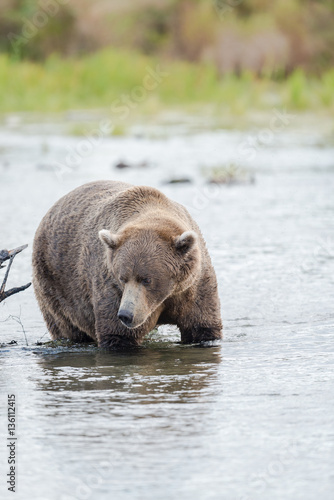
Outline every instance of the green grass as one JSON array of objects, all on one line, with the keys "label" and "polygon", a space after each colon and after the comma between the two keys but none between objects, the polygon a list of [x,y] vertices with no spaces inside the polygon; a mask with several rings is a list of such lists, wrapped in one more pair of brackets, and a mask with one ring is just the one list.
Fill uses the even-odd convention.
[{"label": "green grass", "polygon": [[[135,112],[153,114],[169,107],[185,107],[211,105],[217,114],[241,115],[253,111],[260,111],[282,106],[292,111],[317,110],[334,112],[334,70],[327,71],[319,78],[307,77],[301,70],[297,70],[285,80],[276,82],[267,77],[260,78],[250,73],[245,73],[238,77],[232,74],[219,78],[213,65],[205,64],[196,65],[180,62],[162,61],[136,53],[122,50],[107,49],[82,58],[72,59],[62,59],[56,56],[49,57],[44,64],[10,59],[7,55],[0,55],[0,112],[34,111],[39,112],[56,112],[74,109],[103,109],[122,121]],[[148,74],[148,68],[154,69],[158,66],[168,74],[157,83],[156,88],[142,92],[138,87],[142,87]],[[127,104],[120,101],[127,98]]]}]

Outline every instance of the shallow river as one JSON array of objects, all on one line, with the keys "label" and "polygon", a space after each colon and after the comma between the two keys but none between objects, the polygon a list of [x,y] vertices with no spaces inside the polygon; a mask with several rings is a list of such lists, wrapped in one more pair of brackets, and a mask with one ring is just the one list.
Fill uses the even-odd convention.
[{"label": "shallow river", "polygon": [[[0,166],[0,203],[1,225],[0,248],[12,248],[28,242],[29,248],[15,258],[8,286],[22,285],[31,279],[31,251],[33,236],[41,217],[58,198],[76,186],[95,179],[115,179],[158,187],[173,199],[185,204],[203,231],[217,273],[224,326],[224,342],[210,349],[179,345],[179,333],[170,326],[153,333],[139,352],[106,354],[95,347],[75,348],[37,346],[36,342],[49,340],[31,288],[0,305],[1,337],[0,497],[21,500],[125,499],[242,500],[264,499],[291,500],[329,500],[334,498],[334,367],[334,147],[319,135],[284,130],[263,143],[256,133],[221,131],[187,133],[179,126],[135,132],[130,136],[105,139],[91,148],[79,138],[56,134],[46,126],[18,127],[1,125]],[[7,394],[15,394],[17,426],[16,457],[16,495],[7,490]],[[240,182],[226,187],[206,184],[209,169],[233,162],[241,163],[243,171],[233,170]],[[185,184],[165,184],[168,179],[186,177],[193,182]],[[135,167],[118,170],[113,165],[123,159]],[[80,151],[82,156],[71,162],[70,154]],[[245,171],[255,182],[243,182]],[[251,137],[255,146],[245,147]]]}]

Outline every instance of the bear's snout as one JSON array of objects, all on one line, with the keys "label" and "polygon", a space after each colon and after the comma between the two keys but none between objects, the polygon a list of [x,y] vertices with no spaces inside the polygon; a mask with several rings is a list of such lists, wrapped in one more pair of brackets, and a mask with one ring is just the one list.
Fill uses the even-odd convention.
[{"label": "bear's snout", "polygon": [[117,315],[119,320],[128,328],[132,329],[137,327],[141,325],[145,320],[147,316],[147,313],[145,305],[146,303],[145,297],[143,291],[143,287],[136,283],[130,282],[125,287],[123,293],[122,298]]},{"label": "bear's snout", "polygon": [[131,326],[133,322],[133,313],[130,311],[126,309],[120,309],[118,313],[118,317],[125,326],[130,327],[132,327]]}]

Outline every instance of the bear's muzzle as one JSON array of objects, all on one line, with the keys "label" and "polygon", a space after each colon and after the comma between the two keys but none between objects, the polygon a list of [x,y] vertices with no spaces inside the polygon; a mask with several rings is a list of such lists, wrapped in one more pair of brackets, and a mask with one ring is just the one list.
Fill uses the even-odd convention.
[{"label": "bear's muzzle", "polygon": [[148,308],[144,290],[142,285],[133,281],[126,284],[123,293],[118,312],[118,317],[125,327],[132,329],[140,326],[147,318],[151,312]]}]

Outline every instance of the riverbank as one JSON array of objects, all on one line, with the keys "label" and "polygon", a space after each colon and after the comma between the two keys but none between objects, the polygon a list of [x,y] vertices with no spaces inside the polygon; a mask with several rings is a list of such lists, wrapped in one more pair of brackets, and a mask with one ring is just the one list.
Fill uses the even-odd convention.
[{"label": "riverbank", "polygon": [[175,107],[188,111],[197,110],[201,108],[212,109],[212,114],[242,117],[249,113],[262,112],[276,107],[301,112],[311,111],[330,115],[334,112],[334,70],[330,70],[317,77],[306,76],[301,70],[297,70],[285,79],[280,81],[274,81],[265,75],[260,77],[246,71],[239,76],[232,74],[219,77],[215,68],[209,64],[196,64],[167,60],[161,60],[126,50],[106,49],[85,57],[62,59],[56,56],[51,56],[43,63],[16,60],[4,55],[0,55],[0,109],[2,113],[21,111],[30,112],[56,112],[80,109],[100,109],[112,113],[116,121],[125,121],[137,112],[153,115],[167,109]]}]

